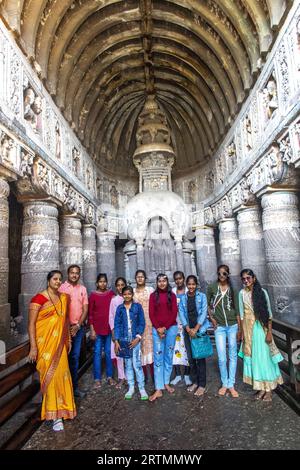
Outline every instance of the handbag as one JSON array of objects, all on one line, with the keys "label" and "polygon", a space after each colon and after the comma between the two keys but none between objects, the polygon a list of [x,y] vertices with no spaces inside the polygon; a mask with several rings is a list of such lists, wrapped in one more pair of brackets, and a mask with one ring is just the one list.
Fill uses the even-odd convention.
[{"label": "handbag", "polygon": [[210,338],[206,333],[202,334],[197,332],[197,336],[193,338],[191,338],[191,343],[192,355],[193,359],[203,359],[209,357],[213,355],[213,347]]},{"label": "handbag", "polygon": [[129,347],[131,342],[123,340],[119,340],[120,349],[119,350],[117,356],[118,357],[126,359],[134,357],[133,356],[133,352],[132,348]]}]

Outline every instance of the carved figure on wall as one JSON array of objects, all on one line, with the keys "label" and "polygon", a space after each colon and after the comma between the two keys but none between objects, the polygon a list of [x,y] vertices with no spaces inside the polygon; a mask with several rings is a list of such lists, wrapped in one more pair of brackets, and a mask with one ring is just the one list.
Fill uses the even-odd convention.
[{"label": "carved figure on wall", "polygon": [[250,117],[247,115],[244,121],[245,137],[245,141],[247,150],[250,151],[253,147],[253,140],[252,125]]},{"label": "carved figure on wall", "polygon": [[61,139],[60,126],[58,121],[57,120],[55,127],[55,155],[57,159],[61,159]]},{"label": "carved figure on wall", "polygon": [[37,125],[38,127],[38,116],[42,111],[42,100],[40,96],[36,94],[31,86],[28,86],[24,91],[24,119],[28,121],[35,132],[38,132]]},{"label": "carved figure on wall", "polygon": [[222,155],[218,157],[217,162],[217,172],[218,182],[219,184],[223,184],[225,175],[224,176],[224,171]]},{"label": "carved figure on wall", "polygon": [[0,131],[0,162],[1,162],[10,166],[14,166],[15,163],[16,165],[16,150],[17,152],[16,146],[14,140],[9,137],[6,133]]},{"label": "carved figure on wall", "polygon": [[207,189],[207,191],[213,191],[214,187],[214,174],[212,170],[206,175]]},{"label": "carved figure on wall", "polygon": [[237,160],[236,147],[234,142],[232,142],[227,148],[227,154],[229,162],[229,171],[233,171],[235,169],[237,162]]},{"label": "carved figure on wall", "polygon": [[116,208],[118,208],[118,202],[119,194],[115,186],[116,185],[113,185],[110,190],[110,201],[112,206]]},{"label": "carved figure on wall", "polygon": [[77,147],[73,147],[72,152],[72,169],[75,175],[78,177],[80,172],[80,154],[78,150],[78,149],[75,148]]},{"label": "carved figure on wall", "polygon": [[21,152],[21,159],[20,172],[23,178],[28,178],[32,176],[33,172],[33,165],[34,155],[22,149]]},{"label": "carved figure on wall", "polygon": [[198,187],[195,181],[190,181],[188,185],[189,203],[193,204],[193,203],[197,202],[198,196]]},{"label": "carved figure on wall", "polygon": [[87,166],[86,171],[86,182],[88,190],[90,190],[90,192],[93,188],[93,183],[92,170],[90,166]]},{"label": "carved figure on wall", "polygon": [[267,119],[270,119],[278,107],[278,100],[277,85],[276,81],[272,75],[268,81],[266,86],[263,90],[263,100],[265,108],[266,114]]}]

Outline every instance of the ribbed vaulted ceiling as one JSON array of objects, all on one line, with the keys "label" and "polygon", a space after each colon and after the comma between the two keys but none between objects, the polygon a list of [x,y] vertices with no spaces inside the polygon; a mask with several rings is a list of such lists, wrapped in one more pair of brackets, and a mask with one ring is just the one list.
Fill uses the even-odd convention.
[{"label": "ribbed vaulted ceiling", "polygon": [[286,2],[282,0],[168,0],[3,0],[1,12],[7,23],[17,34],[24,50],[41,67],[41,75],[48,89],[88,150],[102,168],[118,174],[126,175],[132,172],[132,158],[135,148],[135,135],[138,116],[143,106],[147,93],[155,93],[161,109],[165,111],[172,135],[172,140],[177,157],[174,171],[180,172],[195,167],[211,155],[230,124],[251,85],[258,70],[259,60],[270,48],[277,27],[286,9]]}]

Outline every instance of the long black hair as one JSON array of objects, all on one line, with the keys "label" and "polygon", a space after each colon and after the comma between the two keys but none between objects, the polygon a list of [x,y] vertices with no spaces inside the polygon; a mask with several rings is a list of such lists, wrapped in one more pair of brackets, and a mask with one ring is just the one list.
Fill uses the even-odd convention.
[{"label": "long black hair", "polygon": [[234,308],[235,310],[235,305],[234,292],[232,284],[230,277],[230,273],[229,266],[224,264],[222,264],[218,266],[217,271],[218,273],[221,268],[222,268],[228,273],[227,280],[227,282],[229,286],[229,302],[231,305],[233,310]]},{"label": "long black hair", "polygon": [[167,282],[167,287],[168,301],[167,299],[168,308],[171,308],[172,300],[171,301],[172,295],[172,288],[170,284],[169,283],[168,277],[163,273],[159,273],[156,278],[156,288],[154,292],[156,303],[155,301],[155,306],[158,307],[159,303],[159,298],[160,294],[158,286],[158,280],[163,277],[164,278],[166,278]]},{"label": "long black hair", "polygon": [[140,272],[144,277],[146,281],[147,280],[147,276],[145,270],[141,269],[138,269],[135,274],[135,280],[137,276]]},{"label": "long black hair", "polygon": [[265,294],[261,286],[254,273],[251,269],[243,269],[240,274],[242,279],[243,274],[247,274],[255,279],[253,287],[252,295],[252,299],[254,312],[256,319],[260,321],[264,326],[268,327],[269,315],[267,300]]},{"label": "long black hair", "polygon": [[63,276],[63,275],[61,271],[59,270],[54,270],[50,271],[47,275],[47,279],[48,283],[50,281],[52,277],[54,277],[55,274],[60,274],[62,280]]},{"label": "long black hair", "polygon": [[116,288],[117,284],[120,280],[124,282],[123,283],[125,284],[126,287],[127,283],[127,282],[125,278],[123,277],[118,277],[115,281],[115,286]]},{"label": "long black hair", "polygon": [[96,283],[98,283],[99,282],[101,278],[105,279],[106,282],[108,282],[107,274],[105,273],[99,273],[97,276]]}]

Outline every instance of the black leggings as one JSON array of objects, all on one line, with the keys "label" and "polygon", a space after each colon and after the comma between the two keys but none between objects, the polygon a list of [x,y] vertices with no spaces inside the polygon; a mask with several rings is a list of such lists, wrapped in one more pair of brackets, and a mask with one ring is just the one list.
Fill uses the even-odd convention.
[{"label": "black leggings", "polygon": [[190,366],[191,370],[190,374],[193,384],[197,384],[198,386],[205,387],[206,385],[206,359],[193,359],[192,356],[191,343],[190,338],[187,332],[185,330],[184,335],[185,345]]},{"label": "black leggings", "polygon": [[[181,376],[181,367],[183,366],[179,365],[175,365],[174,368],[175,372],[175,376]],[[190,375],[190,367],[188,366],[184,366],[184,373],[185,377],[186,375]]]}]

